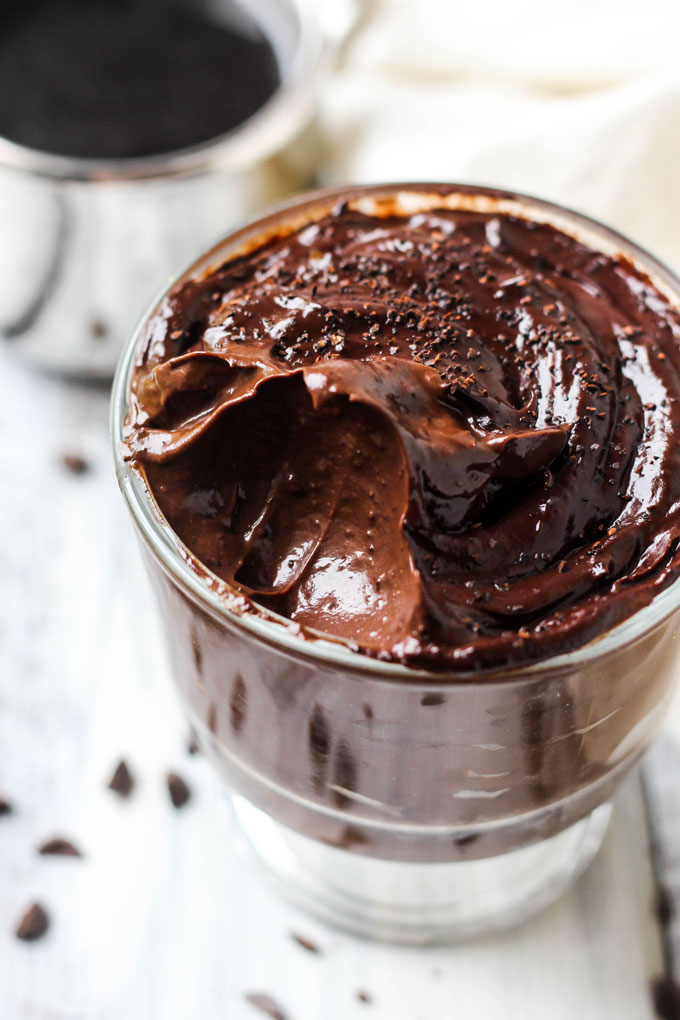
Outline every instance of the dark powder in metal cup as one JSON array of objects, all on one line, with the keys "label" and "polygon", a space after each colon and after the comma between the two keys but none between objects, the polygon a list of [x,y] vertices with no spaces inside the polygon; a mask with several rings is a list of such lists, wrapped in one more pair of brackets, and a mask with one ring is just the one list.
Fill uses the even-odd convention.
[{"label": "dark powder in metal cup", "polygon": [[0,8],[0,135],[30,148],[76,157],[114,159],[149,156],[187,148],[220,136],[243,123],[265,104],[280,84],[279,67],[270,39],[228,3],[209,12],[206,5],[179,0],[5,0]]}]

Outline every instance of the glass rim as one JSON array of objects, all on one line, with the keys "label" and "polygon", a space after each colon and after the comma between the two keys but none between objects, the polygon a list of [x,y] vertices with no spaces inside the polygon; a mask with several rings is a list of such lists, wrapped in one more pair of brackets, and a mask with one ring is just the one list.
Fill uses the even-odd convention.
[{"label": "glass rim", "polygon": [[229,233],[164,286],[145,311],[121,355],[111,390],[111,435],[118,484],[138,530],[167,573],[204,607],[226,624],[285,654],[355,673],[361,673],[381,681],[451,688],[483,684],[519,682],[584,666],[645,636],[680,607],[680,577],[652,600],[607,631],[571,651],[528,663],[479,671],[423,668],[376,657],[351,648],[344,639],[309,629],[304,632],[293,621],[256,606],[255,610],[239,612],[227,605],[224,592],[243,600],[243,594],[213,573],[193,555],[162,515],[143,476],[122,457],[123,428],[128,408],[128,392],[142,331],[167,294],[179,283],[263,242],[270,233],[283,226],[295,229],[321,216],[340,200],[375,202],[402,196],[429,200],[429,208],[475,208],[481,211],[509,212],[537,222],[547,222],[600,251],[629,258],[680,309],[680,278],[660,260],[622,234],[588,216],[556,203],[521,193],[479,185],[450,183],[410,182],[404,183],[338,186],[307,191],[257,213]]},{"label": "glass rim", "polygon": [[[298,33],[294,50],[287,67],[282,68],[281,81],[272,96],[241,124],[224,133],[187,147],[138,157],[109,158],[83,157],[56,153],[20,144],[0,134],[0,167],[33,176],[58,180],[102,183],[181,177],[217,168],[235,172],[266,158],[292,138],[315,105],[315,83],[328,58],[328,45],[312,6],[300,0],[276,0],[279,6],[287,6],[296,17]],[[271,33],[265,33],[276,50]]]}]

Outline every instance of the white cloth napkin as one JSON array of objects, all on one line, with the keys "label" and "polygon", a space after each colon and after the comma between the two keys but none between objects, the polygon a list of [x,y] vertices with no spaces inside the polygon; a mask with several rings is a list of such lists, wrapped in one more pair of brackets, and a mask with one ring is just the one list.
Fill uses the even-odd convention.
[{"label": "white cloth napkin", "polygon": [[488,184],[528,192],[575,207],[625,232],[680,270],[680,5],[674,0],[649,0],[644,4],[606,0],[572,0],[568,6],[525,0],[457,3],[452,0],[376,0],[363,4],[359,23],[338,72],[324,92],[322,114],[328,181],[447,180]]}]

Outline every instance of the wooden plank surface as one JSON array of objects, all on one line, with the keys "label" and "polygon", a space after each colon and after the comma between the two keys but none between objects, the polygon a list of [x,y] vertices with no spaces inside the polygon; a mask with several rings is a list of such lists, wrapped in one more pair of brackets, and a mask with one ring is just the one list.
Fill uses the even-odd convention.
[{"label": "wooden plank surface", "polygon": [[[372,945],[323,928],[278,901],[239,853],[229,828],[223,790],[205,762],[185,753],[186,728],[174,700],[137,547],[114,479],[108,439],[106,393],[35,375],[0,350],[0,475],[3,484],[0,523],[0,792],[15,804],[15,813],[0,818],[0,1019],[13,1020],[257,1020],[258,1013],[244,996],[257,991],[274,997],[291,1020],[487,1020],[646,1020],[654,1016],[648,984],[663,968],[642,798],[637,777],[625,785],[601,856],[568,896],[539,918],[510,933],[456,947],[421,950]],[[24,907],[36,898],[52,916],[49,935],[34,944],[19,943],[11,932]],[[119,757],[126,756],[138,782],[131,797],[122,802],[105,787]],[[39,857],[36,844],[54,835],[68,836],[84,849],[83,860]],[[163,782],[168,768],[180,772],[192,786],[192,800],[181,812],[171,808]],[[64,452],[85,456],[92,470],[72,475],[60,462]],[[312,954],[291,940],[292,931],[314,940],[321,952]],[[364,989],[371,1003],[356,997]]]}]

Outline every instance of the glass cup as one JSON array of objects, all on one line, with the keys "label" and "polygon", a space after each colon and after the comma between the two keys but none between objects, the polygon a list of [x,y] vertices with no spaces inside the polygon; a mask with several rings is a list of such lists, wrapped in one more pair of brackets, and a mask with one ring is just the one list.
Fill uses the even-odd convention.
[{"label": "glass cup", "polygon": [[[323,636],[302,637],[294,624],[270,613],[254,613],[242,596],[196,561],[162,517],[142,477],[121,454],[130,379],[141,332],[164,297],[152,306],[124,353],[113,389],[112,429],[118,480],[136,528],[165,628],[175,680],[187,714],[201,744],[230,787],[236,820],[265,872],[287,896],[329,922],[364,936],[409,943],[443,941],[514,923],[553,901],[587,865],[602,842],[613,792],[649,744],[660,722],[674,682],[675,641],[680,623],[680,582],[676,582],[626,621],[577,650],[536,664],[476,675],[434,673],[369,658]],[[412,184],[319,191],[284,204],[233,233],[182,274],[181,282],[247,249],[274,229],[311,223],[344,197],[373,210],[385,198],[409,211],[446,206],[505,212],[549,222],[597,249],[621,253],[641,267],[674,302],[680,304],[680,281],[650,255],[601,224],[554,205],[525,196],[455,185]]]}]

